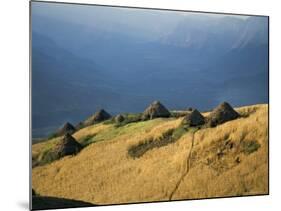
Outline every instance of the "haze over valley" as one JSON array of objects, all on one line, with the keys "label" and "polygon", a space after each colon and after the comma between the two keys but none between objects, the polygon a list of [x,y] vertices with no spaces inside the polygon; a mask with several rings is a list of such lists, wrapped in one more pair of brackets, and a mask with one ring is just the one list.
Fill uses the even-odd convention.
[{"label": "haze over valley", "polygon": [[159,100],[172,110],[182,110],[188,107],[194,107],[202,111],[210,110],[223,101],[228,101],[234,106],[240,106],[261,103],[268,103],[268,45],[267,18],[263,17],[208,14],[150,10],[103,7],[84,7],[74,9],[73,5],[46,4],[42,5],[33,2],[32,21],[32,113],[33,137],[44,137],[67,121],[77,124],[99,109],[104,108],[113,115],[128,112],[142,112],[148,104],[155,100]]}]

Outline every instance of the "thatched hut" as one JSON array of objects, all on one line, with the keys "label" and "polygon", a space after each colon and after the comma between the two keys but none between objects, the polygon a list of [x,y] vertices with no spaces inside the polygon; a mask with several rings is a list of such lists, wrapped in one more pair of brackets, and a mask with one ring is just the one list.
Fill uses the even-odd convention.
[{"label": "thatched hut", "polygon": [[143,113],[141,118],[144,120],[152,119],[160,117],[169,117],[171,116],[170,112],[166,109],[164,105],[163,105],[158,101],[154,101],[153,103],[149,105],[149,106]]},{"label": "thatched hut", "polygon": [[209,114],[208,119],[208,125],[212,127],[214,127],[218,125],[228,121],[233,120],[239,117],[239,114],[233,109],[229,103],[225,102],[223,102],[218,106]]}]

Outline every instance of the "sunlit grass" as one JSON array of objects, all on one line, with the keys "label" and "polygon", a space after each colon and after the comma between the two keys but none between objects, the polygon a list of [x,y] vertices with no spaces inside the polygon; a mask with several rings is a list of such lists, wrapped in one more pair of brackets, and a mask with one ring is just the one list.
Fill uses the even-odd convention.
[{"label": "sunlit grass", "polygon": [[[182,118],[157,119],[141,122],[130,123],[120,127],[114,127],[114,124],[100,124],[82,129],[73,135],[79,141],[85,140],[86,136],[90,137],[87,141],[88,145],[77,156],[68,156],[46,165],[34,168],[32,172],[32,186],[41,195],[60,197],[85,201],[97,204],[125,203],[132,202],[168,200],[170,194],[186,169],[187,156],[190,152],[191,168],[175,193],[172,199],[186,199],[223,196],[231,196],[268,193],[268,113],[268,105],[256,105],[236,109],[243,117],[223,124],[214,128],[190,129],[186,132],[178,129]],[[149,139],[157,140],[169,129],[178,130],[178,141],[165,146],[149,150],[138,159],[131,158],[128,154],[128,148]],[[51,148],[60,138],[51,139],[48,143],[33,144],[33,156],[40,154],[41,150]],[[194,145],[191,151],[191,139],[195,131]]]}]

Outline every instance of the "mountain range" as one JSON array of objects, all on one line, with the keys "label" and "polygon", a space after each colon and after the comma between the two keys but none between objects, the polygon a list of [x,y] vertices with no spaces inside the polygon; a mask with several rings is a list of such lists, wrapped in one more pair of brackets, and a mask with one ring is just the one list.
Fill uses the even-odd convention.
[{"label": "mountain range", "polygon": [[[67,121],[77,123],[87,117],[98,109],[104,108],[113,115],[124,112],[142,112],[146,105],[157,98],[171,109],[184,109],[188,107],[195,107],[201,110],[209,110],[222,101],[228,101],[235,106],[268,102],[268,21],[267,17],[249,16],[241,18],[234,16],[194,14],[186,15],[177,15],[173,13],[142,10],[132,13],[116,8],[109,8],[113,11],[120,10],[110,16],[108,12],[92,14],[85,22],[87,14],[81,18],[77,17],[76,21],[69,19],[66,13],[52,15],[42,14],[34,8],[32,16],[32,113],[33,137],[42,137]],[[127,14],[128,22],[121,14]]]}]

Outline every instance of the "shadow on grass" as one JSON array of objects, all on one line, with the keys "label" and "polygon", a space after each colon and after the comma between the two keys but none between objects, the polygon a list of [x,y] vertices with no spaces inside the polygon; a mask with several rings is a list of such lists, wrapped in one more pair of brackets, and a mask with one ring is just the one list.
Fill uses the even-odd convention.
[{"label": "shadow on grass", "polygon": [[138,158],[140,157],[148,151],[153,149],[155,148],[159,148],[175,142],[180,139],[180,137],[189,131],[195,131],[199,128],[187,128],[183,126],[179,126],[179,127],[174,129],[170,129],[163,133],[161,137],[156,139],[150,138],[151,139],[147,139],[136,145],[132,146],[128,149],[128,153],[130,157],[134,158]]},{"label": "shadow on grass", "polygon": [[53,209],[68,208],[85,207],[89,207],[94,206],[96,205],[87,202],[76,200],[67,199],[61,198],[51,197],[37,196],[33,196],[32,199],[32,210],[36,210]]}]

